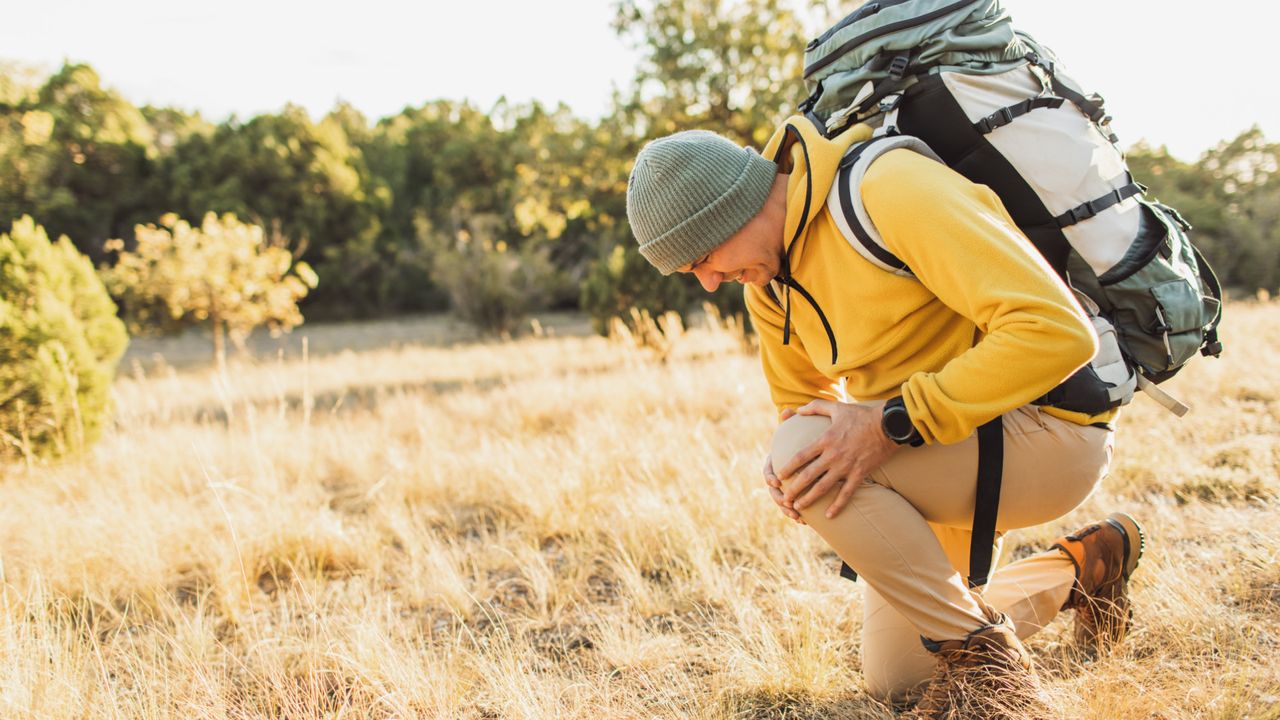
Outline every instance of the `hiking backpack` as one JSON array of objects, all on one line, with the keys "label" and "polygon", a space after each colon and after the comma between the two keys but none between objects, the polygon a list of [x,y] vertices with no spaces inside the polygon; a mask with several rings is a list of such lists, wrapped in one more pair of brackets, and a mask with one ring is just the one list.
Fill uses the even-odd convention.
[{"label": "hiking backpack", "polygon": [[[872,160],[893,147],[908,146],[938,159],[967,178],[997,192],[1013,220],[1081,300],[1103,335],[1112,334],[1131,371],[1120,385],[1075,377],[1042,402],[1094,415],[1128,402],[1136,385],[1181,416],[1187,409],[1153,386],[1175,375],[1195,354],[1218,355],[1223,350],[1216,333],[1221,319],[1221,290],[1214,273],[1187,237],[1190,227],[1174,209],[1144,198],[1146,188],[1130,176],[1100,96],[1086,93],[1061,70],[1054,54],[1014,28],[998,0],[879,0],[865,4],[807,45],[804,76],[810,94],[800,108],[832,136],[857,121],[879,125],[876,138],[850,150],[834,188],[854,186]],[[857,251],[887,270],[906,274],[909,270],[883,247],[853,192],[846,204],[833,188],[832,213]],[[922,146],[895,135],[919,138]]]},{"label": "hiking backpack", "polygon": [[[806,46],[804,77],[809,95],[799,109],[830,138],[860,121],[877,128],[872,139],[849,149],[827,201],[831,216],[855,250],[886,271],[909,276],[911,270],[885,247],[860,201],[859,182],[872,162],[890,149],[907,148],[933,158],[997,193],[1016,224],[1081,301],[1097,332],[1100,348],[1093,361],[1037,402],[1094,416],[1129,402],[1138,388],[1181,417],[1189,409],[1154,386],[1176,374],[1196,353],[1217,356],[1222,350],[1217,331],[1221,318],[1222,292],[1216,276],[1186,235],[1191,228],[1175,210],[1145,197],[1146,188],[1130,176],[1100,95],[1089,94],[1063,72],[1055,55],[1028,35],[1014,29],[999,0],[871,0]],[[999,417],[979,429],[979,472],[969,583],[986,584],[995,529],[1003,452]]]}]

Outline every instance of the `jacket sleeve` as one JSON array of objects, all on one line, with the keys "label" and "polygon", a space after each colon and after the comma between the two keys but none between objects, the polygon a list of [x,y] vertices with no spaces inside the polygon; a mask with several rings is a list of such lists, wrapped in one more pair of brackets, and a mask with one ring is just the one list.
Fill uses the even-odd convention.
[{"label": "jacket sleeve", "polygon": [[988,188],[971,182],[944,165],[907,149],[887,152],[866,173],[860,191],[866,210],[890,251],[906,262],[918,279],[946,305],[976,325],[977,343],[935,372],[916,372],[902,386],[903,399],[913,421],[927,442],[955,443],[971,435],[978,425],[1041,396],[1093,358],[1097,342],[1091,326],[1071,292],[1012,221],[997,195]]},{"label": "jacket sleeve", "polygon": [[782,344],[783,335],[784,313],[763,288],[748,285],[743,289],[748,312],[759,339],[761,361],[772,399],[779,413],[788,408],[795,409],[815,399],[834,397],[833,381],[816,370],[798,336],[793,331],[786,346]]}]

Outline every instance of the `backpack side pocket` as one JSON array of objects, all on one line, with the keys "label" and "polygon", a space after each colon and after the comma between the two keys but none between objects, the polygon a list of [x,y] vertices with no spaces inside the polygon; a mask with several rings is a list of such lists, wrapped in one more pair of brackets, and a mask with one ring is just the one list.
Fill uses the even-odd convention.
[{"label": "backpack side pocket", "polygon": [[1212,323],[1215,313],[1202,290],[1198,265],[1189,240],[1179,224],[1162,207],[1143,201],[1143,227],[1125,259],[1112,271],[1099,278],[1099,284],[1111,307],[1109,312],[1127,356],[1137,364],[1148,379],[1158,383],[1170,377],[1198,352],[1205,341],[1206,326]]}]

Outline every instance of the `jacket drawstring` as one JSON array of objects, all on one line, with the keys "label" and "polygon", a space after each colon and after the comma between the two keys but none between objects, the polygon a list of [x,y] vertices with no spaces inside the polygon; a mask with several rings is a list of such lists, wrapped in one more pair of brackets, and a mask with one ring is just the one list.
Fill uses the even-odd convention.
[{"label": "jacket drawstring", "polygon": [[[838,346],[834,331],[829,321],[816,301],[790,274],[789,257],[784,256],[783,265],[776,279],[784,288],[781,303],[784,308],[784,322],[783,345],[788,345],[791,333],[791,292],[793,288],[813,307],[819,318],[827,335],[831,350],[831,362],[834,366],[838,359]],[[778,303],[778,299],[771,291],[774,301]]]},{"label": "jacket drawstring", "polygon": [[783,261],[780,274],[782,279],[784,297],[783,301],[784,309],[784,323],[783,346],[789,345],[791,326],[791,281],[789,265],[789,252],[783,255]]}]

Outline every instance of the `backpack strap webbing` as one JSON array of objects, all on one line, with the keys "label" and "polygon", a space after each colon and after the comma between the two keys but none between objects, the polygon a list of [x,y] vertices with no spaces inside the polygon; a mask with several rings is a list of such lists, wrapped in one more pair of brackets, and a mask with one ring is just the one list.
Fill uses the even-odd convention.
[{"label": "backpack strap webbing", "polygon": [[978,464],[975,507],[971,531],[970,560],[968,583],[972,589],[987,584],[991,570],[1003,471],[1004,450],[1002,415],[997,417],[978,427]]},{"label": "backpack strap webbing", "polygon": [[[1205,283],[1212,298],[1217,301],[1215,315],[1205,336],[1205,342],[1201,349],[1201,355],[1217,357],[1221,354],[1223,347],[1218,334],[1218,329],[1222,316],[1223,295],[1221,285],[1213,269],[1203,257],[1198,249],[1193,244],[1191,248],[1199,270],[1200,276]],[[1190,228],[1183,220],[1184,231]],[[1181,217],[1176,215],[1176,211],[1172,211],[1180,222]]]},{"label": "backpack strap webbing", "polygon": [[1030,112],[1035,109],[1044,108],[1056,109],[1062,106],[1066,101],[1064,97],[1048,96],[1041,96],[1027,99],[1015,104],[1000,108],[986,117],[972,124],[973,128],[983,135],[988,134],[999,128],[1011,123],[1017,118]]},{"label": "backpack strap webbing", "polygon": [[1077,206],[1054,218],[1055,222],[1059,228],[1065,228],[1090,218],[1107,209],[1120,203],[1133,196],[1146,193],[1147,188],[1140,183],[1132,181],[1100,197]]},{"label": "backpack strap webbing", "polygon": [[[991,573],[1000,495],[1002,485],[1004,452],[1002,415],[980,426],[977,431],[979,449],[975,509],[972,523],[969,572],[967,580],[969,587],[976,588],[987,584]],[[839,575],[851,581],[857,581],[857,573],[846,563],[842,561]]]},{"label": "backpack strap webbing", "polygon": [[1032,66],[1044,72],[1053,92],[1072,102],[1098,129],[1114,146],[1120,141],[1110,127],[1110,118],[1106,113],[1104,99],[1095,93],[1087,96],[1062,81],[1056,72],[1055,64],[1051,61],[1035,52],[1030,52],[1023,58]]}]

